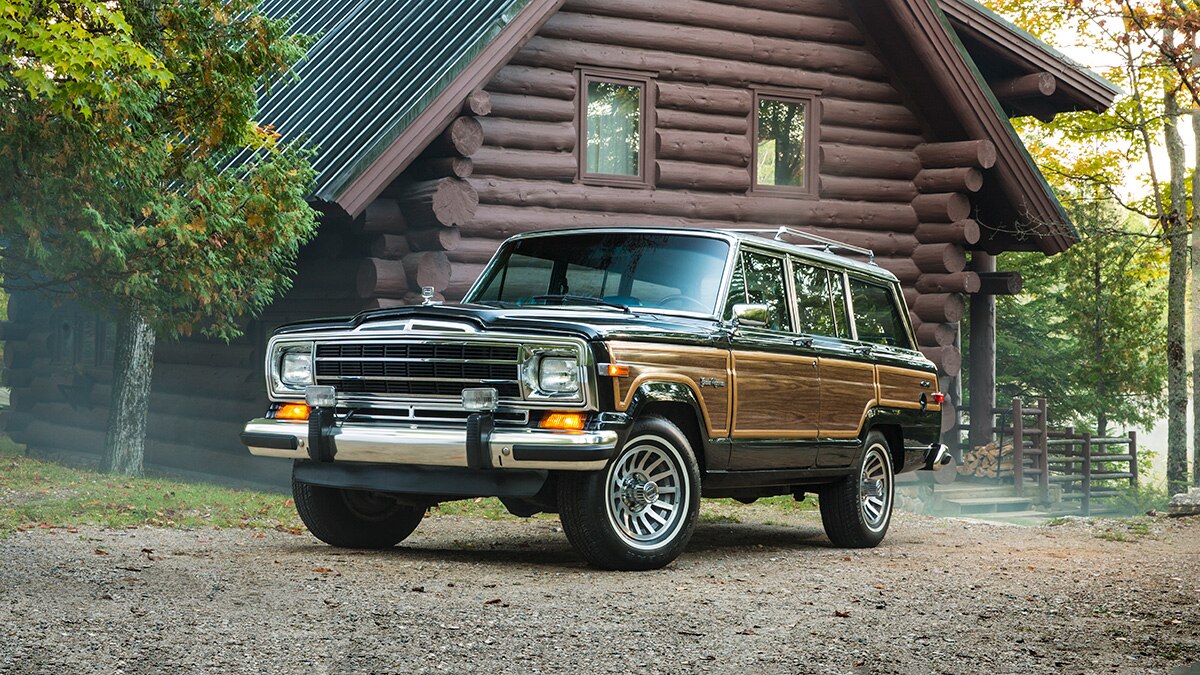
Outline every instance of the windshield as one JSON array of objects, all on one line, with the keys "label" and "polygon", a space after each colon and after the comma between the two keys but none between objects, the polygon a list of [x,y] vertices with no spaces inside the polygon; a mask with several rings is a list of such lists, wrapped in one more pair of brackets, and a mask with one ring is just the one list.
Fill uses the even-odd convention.
[{"label": "windshield", "polygon": [[588,233],[535,237],[519,240],[504,247],[475,294],[466,298],[466,302],[490,302],[508,306],[559,304],[609,306],[620,308],[650,308],[714,314],[730,244],[719,239],[689,235],[661,234],[632,234],[626,233]]}]

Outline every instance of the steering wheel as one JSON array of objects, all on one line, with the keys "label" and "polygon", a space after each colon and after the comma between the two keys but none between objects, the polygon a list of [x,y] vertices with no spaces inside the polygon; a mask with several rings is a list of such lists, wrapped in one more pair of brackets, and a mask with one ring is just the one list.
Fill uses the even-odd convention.
[{"label": "steering wheel", "polygon": [[667,296],[661,299],[655,304],[660,307],[666,309],[678,309],[686,311],[692,311],[706,314],[710,313],[710,308],[694,298],[680,293]]}]

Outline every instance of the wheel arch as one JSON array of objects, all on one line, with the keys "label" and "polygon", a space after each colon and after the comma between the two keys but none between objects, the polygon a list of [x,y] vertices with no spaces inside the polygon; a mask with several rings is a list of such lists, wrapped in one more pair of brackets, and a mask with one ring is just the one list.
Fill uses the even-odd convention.
[{"label": "wheel arch", "polygon": [[707,454],[709,445],[706,441],[705,428],[696,393],[689,387],[681,383],[667,381],[643,382],[632,397],[628,412],[631,419],[649,415],[655,415],[663,417],[678,427],[692,445],[702,476],[708,464]]},{"label": "wheel arch", "polygon": [[[861,439],[865,450],[867,436],[873,431],[877,431],[882,434],[887,442],[890,456],[893,467],[893,473],[898,474],[902,471],[905,459],[905,453],[902,428],[898,423],[882,420],[874,424],[865,426]],[[861,452],[858,460],[861,461]]]}]

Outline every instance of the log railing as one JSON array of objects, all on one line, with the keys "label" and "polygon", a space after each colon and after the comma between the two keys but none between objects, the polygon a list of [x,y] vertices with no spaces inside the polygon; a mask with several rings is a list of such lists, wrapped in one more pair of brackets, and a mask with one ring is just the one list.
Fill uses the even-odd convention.
[{"label": "log railing", "polygon": [[1076,434],[1072,428],[1059,432],[1051,432],[1048,442],[1050,453],[1051,481],[1062,486],[1065,499],[1078,499],[1080,515],[1091,516],[1091,499],[1115,496],[1122,487],[1136,488],[1139,481],[1137,439],[1136,432],[1130,431],[1126,436],[1110,437],[1095,437],[1087,432]]},{"label": "log railing", "polygon": [[[1047,408],[1045,398],[1039,399],[1036,407],[1024,407],[1020,397],[1013,397],[1011,408],[996,408],[992,411],[997,414],[1008,413],[1011,417],[1011,426],[999,428],[1001,435],[1011,435],[1013,451],[1013,480],[1018,494],[1024,495],[1027,480],[1036,481],[1038,502],[1043,504],[1050,503],[1049,486],[1050,482],[1048,442]],[[1032,424],[1026,424],[1026,418],[1032,418]]]}]

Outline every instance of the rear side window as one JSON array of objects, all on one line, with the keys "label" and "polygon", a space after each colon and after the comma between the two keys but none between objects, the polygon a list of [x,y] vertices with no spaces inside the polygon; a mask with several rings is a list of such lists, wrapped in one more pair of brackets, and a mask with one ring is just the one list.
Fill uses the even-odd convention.
[{"label": "rear side window", "polygon": [[841,279],[841,274],[833,274],[824,269],[793,261],[793,272],[798,320],[797,333],[845,338],[849,338]]},{"label": "rear side window", "polygon": [[726,310],[726,317],[733,318],[733,305],[740,303],[759,304],[766,305],[768,310],[767,330],[786,331],[791,330],[784,279],[784,262],[782,258],[742,250],[733,274]]},{"label": "rear side window", "polygon": [[849,283],[854,317],[858,340],[875,344],[911,349],[898,304],[890,287],[851,277]]}]

